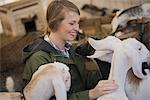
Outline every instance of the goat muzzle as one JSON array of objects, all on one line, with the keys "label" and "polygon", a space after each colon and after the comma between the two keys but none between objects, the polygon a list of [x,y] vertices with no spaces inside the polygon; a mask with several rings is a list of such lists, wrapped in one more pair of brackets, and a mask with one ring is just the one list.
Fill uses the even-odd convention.
[{"label": "goat muzzle", "polygon": [[142,72],[144,75],[148,75],[147,74],[145,70],[148,70],[150,74],[150,62],[143,62],[142,65]]}]

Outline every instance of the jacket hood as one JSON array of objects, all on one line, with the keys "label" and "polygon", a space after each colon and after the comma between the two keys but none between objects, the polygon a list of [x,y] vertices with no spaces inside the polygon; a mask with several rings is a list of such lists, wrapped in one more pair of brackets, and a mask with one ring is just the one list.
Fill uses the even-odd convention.
[{"label": "jacket hood", "polygon": [[53,47],[46,41],[42,38],[39,38],[35,40],[28,45],[23,49],[22,55],[23,57],[22,56],[23,60],[22,58],[23,62],[24,62],[34,53],[38,51],[41,51],[48,52],[48,53],[52,51],[55,51]]}]

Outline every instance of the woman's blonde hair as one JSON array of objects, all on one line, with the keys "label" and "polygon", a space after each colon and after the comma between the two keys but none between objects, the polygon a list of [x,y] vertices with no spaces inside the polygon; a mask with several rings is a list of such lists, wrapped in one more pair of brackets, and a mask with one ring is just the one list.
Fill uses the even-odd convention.
[{"label": "woman's blonde hair", "polygon": [[60,26],[59,25],[62,21],[63,19],[64,21],[65,16],[65,12],[70,11],[72,11],[78,13],[80,16],[80,13],[78,7],[71,2],[67,0],[53,0],[49,5],[47,9],[47,12],[46,17],[48,26],[47,30],[48,34],[47,32],[48,35],[52,30],[54,32],[58,30],[56,29]]}]

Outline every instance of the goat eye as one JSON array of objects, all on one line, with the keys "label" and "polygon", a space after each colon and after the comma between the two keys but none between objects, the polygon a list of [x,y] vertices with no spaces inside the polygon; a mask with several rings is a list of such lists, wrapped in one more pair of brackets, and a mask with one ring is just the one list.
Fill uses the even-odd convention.
[{"label": "goat eye", "polygon": [[137,50],[141,50],[143,48],[141,47]]}]

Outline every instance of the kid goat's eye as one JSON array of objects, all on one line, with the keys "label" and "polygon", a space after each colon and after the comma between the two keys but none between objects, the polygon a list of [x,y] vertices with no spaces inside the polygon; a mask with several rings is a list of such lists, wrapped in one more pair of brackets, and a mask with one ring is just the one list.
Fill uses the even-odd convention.
[{"label": "kid goat's eye", "polygon": [[141,50],[143,48],[141,47],[138,49]]}]

